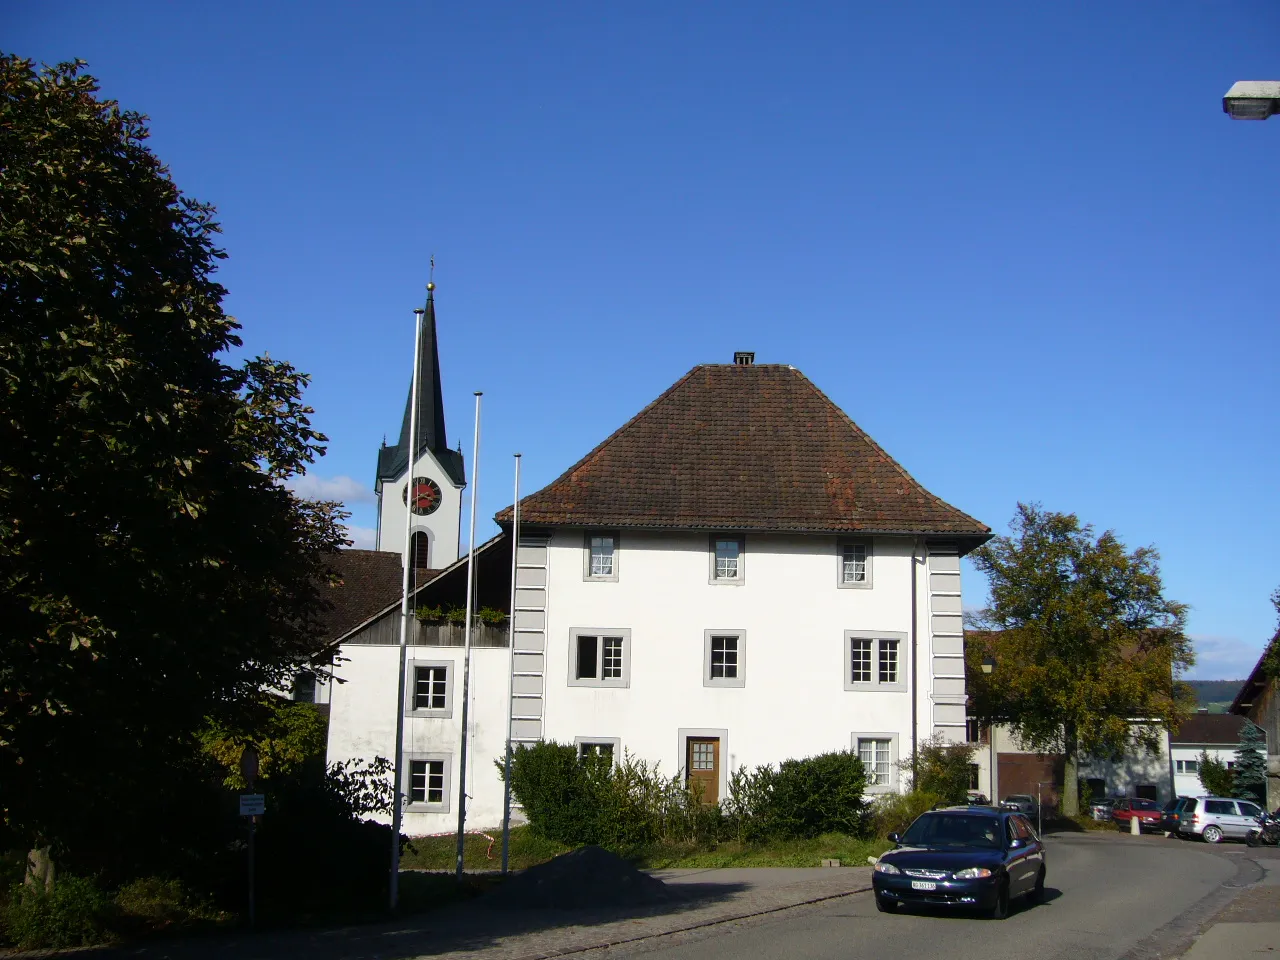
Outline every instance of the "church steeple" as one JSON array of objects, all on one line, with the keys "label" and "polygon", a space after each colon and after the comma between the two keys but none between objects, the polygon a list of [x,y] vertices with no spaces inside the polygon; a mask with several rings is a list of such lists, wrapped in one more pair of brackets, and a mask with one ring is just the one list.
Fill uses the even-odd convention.
[{"label": "church steeple", "polygon": [[[419,364],[418,450],[413,458],[415,462],[425,451],[430,450],[450,478],[458,485],[465,485],[465,468],[461,453],[448,448],[443,402],[434,300],[434,282],[428,283]],[[376,479],[380,482],[397,479],[409,469],[409,455],[412,394],[411,386],[406,401],[400,436],[396,446],[383,446],[379,453]]]}]

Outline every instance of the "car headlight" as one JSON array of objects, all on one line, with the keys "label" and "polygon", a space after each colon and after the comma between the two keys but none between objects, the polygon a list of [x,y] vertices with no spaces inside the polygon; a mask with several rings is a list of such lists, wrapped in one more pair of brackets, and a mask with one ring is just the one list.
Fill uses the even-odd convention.
[{"label": "car headlight", "polygon": [[972,867],[957,871],[952,875],[958,880],[986,878],[992,876],[992,872],[989,868],[981,867]]},{"label": "car headlight", "polygon": [[874,872],[890,875],[897,875],[901,873],[900,869],[893,864],[878,860],[874,867]]}]

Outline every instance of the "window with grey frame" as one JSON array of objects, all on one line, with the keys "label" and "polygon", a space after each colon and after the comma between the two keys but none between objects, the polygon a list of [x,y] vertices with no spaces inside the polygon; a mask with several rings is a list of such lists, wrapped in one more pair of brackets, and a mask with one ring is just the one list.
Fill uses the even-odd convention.
[{"label": "window with grey frame", "polygon": [[439,812],[448,812],[450,804],[451,757],[447,754],[420,753],[406,755],[403,777],[403,795],[410,808],[424,809]]},{"label": "window with grey frame", "polygon": [[710,582],[718,584],[741,584],[745,578],[745,540],[741,537],[719,535],[711,537],[710,548]]},{"label": "window with grey frame", "polygon": [[411,661],[409,665],[406,711],[409,716],[447,718],[452,716],[452,664],[447,662],[433,662]]},{"label": "window with grey frame", "polygon": [[576,745],[579,758],[598,757],[606,757],[613,761],[616,757],[617,741],[613,739],[602,739],[598,740],[584,739],[578,739]]},{"label": "window with grey frame", "polygon": [[745,656],[746,632],[741,630],[704,630],[704,654],[703,677],[704,686],[745,687]]},{"label": "window with grey frame", "polygon": [[872,588],[873,554],[871,542],[862,540],[840,540],[838,544],[838,585],[844,588],[867,589]]},{"label": "window with grey frame", "polygon": [[860,689],[905,690],[905,666],[902,660],[902,653],[906,640],[906,633],[846,631],[844,637],[845,690]]},{"label": "window with grey frame", "polygon": [[585,536],[584,553],[584,579],[590,580],[615,581],[619,578],[617,565],[618,537],[614,531],[588,531]]},{"label": "window with grey frame", "polygon": [[590,686],[626,686],[629,679],[629,631],[600,631],[583,630],[571,632],[569,685]]},{"label": "window with grey frame", "polygon": [[893,742],[889,737],[858,737],[857,742],[857,753],[866,773],[868,787],[892,787]]}]

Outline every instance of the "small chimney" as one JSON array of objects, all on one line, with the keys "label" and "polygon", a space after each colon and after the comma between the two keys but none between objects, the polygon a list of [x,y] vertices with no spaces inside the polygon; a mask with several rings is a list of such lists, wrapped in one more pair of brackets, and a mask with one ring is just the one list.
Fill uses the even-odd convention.
[{"label": "small chimney", "polygon": [[753,365],[755,356],[754,352],[746,351],[738,351],[734,353],[734,365]]}]

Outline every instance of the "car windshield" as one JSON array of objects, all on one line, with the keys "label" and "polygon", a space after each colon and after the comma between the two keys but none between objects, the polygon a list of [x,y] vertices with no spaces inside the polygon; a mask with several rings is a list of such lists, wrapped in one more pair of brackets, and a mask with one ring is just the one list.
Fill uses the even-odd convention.
[{"label": "car windshield", "polygon": [[1131,801],[1133,809],[1140,810],[1158,810],[1160,809],[1155,801],[1144,799],[1135,799]]},{"label": "car windshield", "polygon": [[1000,848],[1000,822],[996,817],[955,813],[930,813],[921,816],[908,829],[901,839],[902,844],[917,846],[953,846],[995,848]]}]

